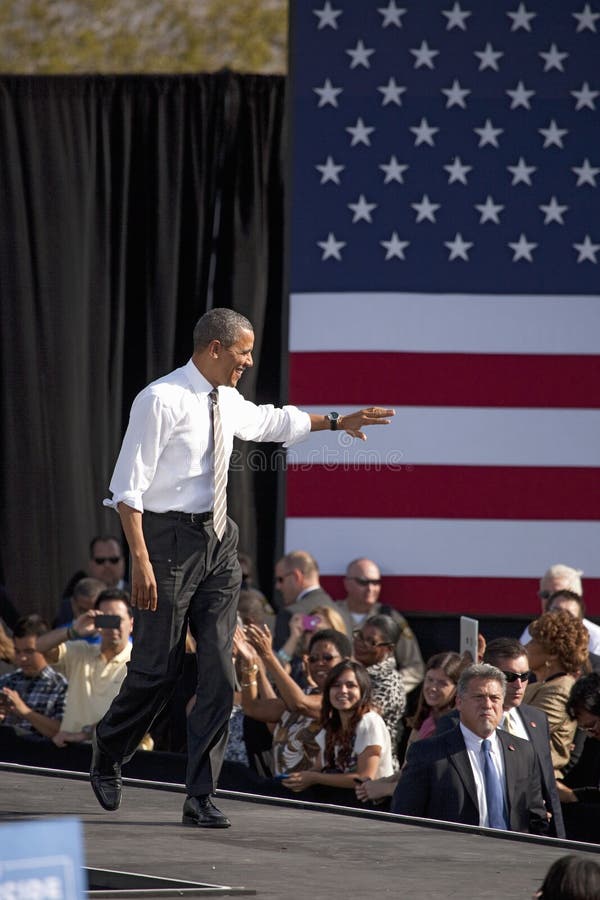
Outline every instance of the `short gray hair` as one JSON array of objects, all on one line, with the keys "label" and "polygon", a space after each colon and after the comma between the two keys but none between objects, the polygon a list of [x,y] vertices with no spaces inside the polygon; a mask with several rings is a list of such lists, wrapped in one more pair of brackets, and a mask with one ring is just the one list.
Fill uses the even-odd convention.
[{"label": "short gray hair", "polygon": [[561,579],[565,581],[565,587],[582,597],[583,591],[581,576],[584,574],[582,570],[576,569],[567,565],[559,563],[553,565],[548,568],[542,577],[541,582],[546,578]]},{"label": "short gray hair", "polygon": [[232,309],[224,308],[213,308],[204,314],[195,325],[193,333],[193,340],[194,350],[201,350],[207,347],[212,340],[217,340],[226,348],[232,346],[237,340],[241,331],[246,330],[253,332],[253,326],[247,318]]},{"label": "short gray hair", "polygon": [[464,697],[471,681],[476,678],[482,678],[491,681],[495,681],[501,685],[503,694],[504,695],[506,691],[506,678],[503,672],[495,666],[485,663],[480,663],[471,665],[464,669],[459,678],[457,686],[457,695]]},{"label": "short gray hair", "polygon": [[92,577],[84,577],[78,581],[73,589],[73,596],[83,596],[88,598],[97,596],[101,592],[106,589],[106,584],[100,580]]}]

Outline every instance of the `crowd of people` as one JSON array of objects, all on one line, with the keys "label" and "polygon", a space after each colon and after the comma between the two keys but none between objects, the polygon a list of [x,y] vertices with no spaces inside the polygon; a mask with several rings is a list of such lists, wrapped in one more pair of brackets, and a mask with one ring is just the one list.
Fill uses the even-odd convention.
[{"label": "crowd of people", "polygon": [[[225,761],[239,786],[262,793],[389,810],[402,814],[596,842],[600,792],[600,674],[594,623],[586,619],[580,572],[563,565],[552,566],[540,581],[541,613],[518,639],[509,635],[481,643],[478,661],[461,657],[455,648],[441,649],[423,663],[417,639],[398,609],[380,602],[381,574],[374,560],[351,560],[344,579],[345,598],[334,601],[320,586],[318,565],[309,553],[297,550],[279,559],[273,573],[281,604],[274,609],[254,582],[251,559],[240,558],[244,574],[233,646],[236,682]],[[37,614],[13,615],[0,622],[0,721],[25,739],[57,745],[89,742],[124,681],[135,635],[135,613],[129,601],[122,544],[117,537],[104,535],[92,539],[88,567],[68,582],[51,627]],[[186,750],[170,744],[171,729],[157,726],[140,741],[138,749]],[[196,702],[196,675],[192,664],[178,696],[187,716]],[[187,655],[193,662],[194,638],[188,632]],[[178,711],[167,706],[166,719]]]}]

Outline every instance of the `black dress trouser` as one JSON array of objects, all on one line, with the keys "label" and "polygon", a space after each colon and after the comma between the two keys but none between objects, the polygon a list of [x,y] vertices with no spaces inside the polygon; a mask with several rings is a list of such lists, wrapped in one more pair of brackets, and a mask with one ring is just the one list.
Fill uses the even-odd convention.
[{"label": "black dress trouser", "polygon": [[242,572],[237,558],[238,527],[229,517],[223,539],[219,542],[213,533],[212,520],[191,522],[175,513],[158,514],[146,511],[142,517],[144,535],[157,583],[158,602],[156,611],[136,610],[131,661],[119,694],[95,730],[99,748],[115,761],[126,762],[133,754],[154,720],[171,698],[183,664],[187,623],[197,643],[198,678],[195,704],[187,718],[188,754],[186,784],[190,797],[210,793],[215,789],[227,741],[234,686],[232,644]]}]

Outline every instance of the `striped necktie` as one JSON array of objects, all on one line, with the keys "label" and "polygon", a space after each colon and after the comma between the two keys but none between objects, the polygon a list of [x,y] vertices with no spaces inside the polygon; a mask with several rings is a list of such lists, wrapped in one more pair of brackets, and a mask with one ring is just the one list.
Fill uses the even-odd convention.
[{"label": "striped necktie", "polygon": [[214,445],[214,493],[213,516],[213,527],[217,539],[221,540],[225,532],[227,513],[227,497],[226,493],[227,481],[227,473],[221,416],[218,397],[218,391],[215,387],[209,394],[211,403]]}]

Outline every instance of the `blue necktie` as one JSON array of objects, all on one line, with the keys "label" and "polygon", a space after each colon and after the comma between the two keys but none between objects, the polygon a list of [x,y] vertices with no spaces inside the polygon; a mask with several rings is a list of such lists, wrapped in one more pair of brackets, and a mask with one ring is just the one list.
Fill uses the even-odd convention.
[{"label": "blue necktie", "polygon": [[488,813],[488,827],[496,829],[508,830],[508,825],[504,801],[504,795],[500,777],[494,765],[491,753],[491,742],[487,739],[483,739],[481,747],[481,751],[483,755],[483,770]]}]

